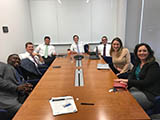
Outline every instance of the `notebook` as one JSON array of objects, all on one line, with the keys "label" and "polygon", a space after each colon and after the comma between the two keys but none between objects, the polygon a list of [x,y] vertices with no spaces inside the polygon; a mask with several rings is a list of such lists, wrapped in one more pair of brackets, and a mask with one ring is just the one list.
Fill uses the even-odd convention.
[{"label": "notebook", "polygon": [[108,64],[97,64],[97,69],[110,69]]},{"label": "notebook", "polygon": [[61,97],[52,97],[49,101],[50,105],[52,109],[53,114],[54,116],[64,114],[73,113],[78,111],[73,98],[72,96],[65,96]]}]

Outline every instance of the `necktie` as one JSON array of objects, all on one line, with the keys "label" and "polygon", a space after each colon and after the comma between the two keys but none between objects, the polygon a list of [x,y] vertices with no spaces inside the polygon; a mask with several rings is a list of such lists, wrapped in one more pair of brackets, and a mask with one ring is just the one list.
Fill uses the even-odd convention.
[{"label": "necktie", "polygon": [[103,52],[103,56],[106,56],[106,44],[104,44]]},{"label": "necktie", "polygon": [[44,57],[47,58],[48,56],[48,45],[46,45]]},{"label": "necktie", "polygon": [[38,65],[38,63],[35,59],[33,55],[31,53],[31,56],[36,64]]},{"label": "necktie", "polygon": [[80,53],[79,47],[77,43],[77,53]]}]

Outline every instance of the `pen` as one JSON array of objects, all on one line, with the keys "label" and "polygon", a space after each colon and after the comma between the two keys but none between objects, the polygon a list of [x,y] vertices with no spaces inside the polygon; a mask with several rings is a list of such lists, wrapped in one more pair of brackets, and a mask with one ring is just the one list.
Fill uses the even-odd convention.
[{"label": "pen", "polygon": [[81,103],[81,105],[94,105],[94,103]]},{"label": "pen", "polygon": [[71,103],[69,103],[63,106],[65,108],[71,105]]},{"label": "pen", "polygon": [[52,99],[52,101],[61,101],[66,99],[61,98],[63,99]]}]

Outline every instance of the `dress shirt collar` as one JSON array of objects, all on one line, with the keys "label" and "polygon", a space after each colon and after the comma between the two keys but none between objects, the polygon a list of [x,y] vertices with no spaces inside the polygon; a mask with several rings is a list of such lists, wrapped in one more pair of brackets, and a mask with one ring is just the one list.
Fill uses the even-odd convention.
[{"label": "dress shirt collar", "polygon": [[25,54],[30,56],[31,54],[30,53],[26,51]]}]

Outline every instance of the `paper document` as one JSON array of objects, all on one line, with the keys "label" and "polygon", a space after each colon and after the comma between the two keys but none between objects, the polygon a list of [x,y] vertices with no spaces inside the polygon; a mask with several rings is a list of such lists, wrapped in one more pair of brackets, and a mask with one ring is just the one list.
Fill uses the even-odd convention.
[{"label": "paper document", "polygon": [[57,115],[71,113],[77,112],[78,111],[73,98],[72,96],[65,96],[63,97],[53,97],[49,100],[50,106],[51,104],[52,111],[54,116]]},{"label": "paper document", "polygon": [[110,69],[108,64],[97,64],[97,69]]}]

